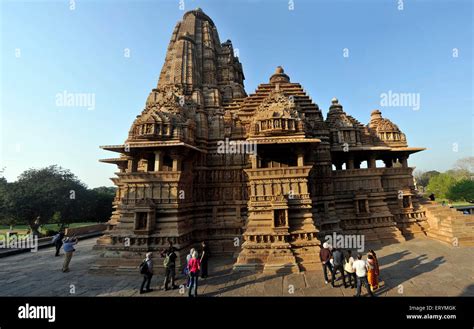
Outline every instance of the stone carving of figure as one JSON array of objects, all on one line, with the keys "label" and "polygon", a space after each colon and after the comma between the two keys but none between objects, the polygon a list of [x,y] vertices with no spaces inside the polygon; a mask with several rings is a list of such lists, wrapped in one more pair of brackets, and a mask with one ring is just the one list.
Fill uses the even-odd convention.
[{"label": "stone carving of figure", "polygon": [[283,210],[277,210],[276,227],[284,227],[286,224],[285,215],[285,211]]}]

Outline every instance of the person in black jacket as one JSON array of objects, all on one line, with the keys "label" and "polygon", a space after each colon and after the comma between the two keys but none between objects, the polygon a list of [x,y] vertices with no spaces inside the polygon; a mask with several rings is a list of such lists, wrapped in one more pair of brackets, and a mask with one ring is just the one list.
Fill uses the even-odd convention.
[{"label": "person in black jacket", "polygon": [[200,258],[201,266],[201,278],[207,278],[208,276],[208,266],[209,252],[209,248],[204,240],[201,245],[201,260]]},{"label": "person in black jacket", "polygon": [[341,273],[343,282],[345,288],[349,287],[346,283],[344,269],[344,256],[342,251],[336,248],[334,248],[332,252],[333,258],[333,269],[331,283],[333,287],[336,275],[338,271]]},{"label": "person in black jacket", "polygon": [[179,287],[175,284],[176,266],[175,264],[177,256],[176,253],[177,249],[173,247],[171,240],[167,243],[169,244],[168,248],[161,253],[161,257],[164,257],[165,259],[163,264],[165,268],[165,278],[164,283],[163,290],[168,290],[168,284],[171,282],[172,289],[176,289]]},{"label": "person in black jacket", "polygon": [[63,240],[65,235],[63,231],[61,231],[55,235],[53,239],[53,242],[56,249],[55,257],[59,256],[60,250],[63,244]]},{"label": "person in black jacket", "polygon": [[[153,268],[152,253],[148,252],[144,261],[143,262],[144,266],[144,270],[142,273],[143,276],[143,280],[140,289],[140,294],[142,294],[147,292],[151,292],[150,286],[151,280],[153,276]],[[145,289],[146,286],[146,291]]]}]

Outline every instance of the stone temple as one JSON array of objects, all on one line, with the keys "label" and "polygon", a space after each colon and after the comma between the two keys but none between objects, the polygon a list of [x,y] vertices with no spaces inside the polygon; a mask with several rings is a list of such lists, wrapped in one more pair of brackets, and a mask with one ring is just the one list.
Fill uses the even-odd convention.
[{"label": "stone temple", "polygon": [[186,12],[174,29],[157,86],[151,90],[144,107],[132,124],[124,144],[102,146],[103,149],[119,153],[118,157],[100,161],[117,165],[118,171],[112,180],[117,187],[113,213],[104,236],[99,239],[96,249],[103,251],[92,269],[115,271],[135,270],[145,252],[162,250],[170,239],[179,251],[179,266],[190,249],[204,240],[208,242],[212,254],[236,257],[234,268],[270,272],[294,272],[319,268],[319,249],[324,236],[334,234],[363,234],[366,242],[396,243],[417,236],[428,236],[447,242],[456,239],[462,244],[472,244],[473,228],[454,210],[442,209],[417,195],[408,161],[410,155],[424,149],[408,146],[405,134],[378,110],[373,110],[367,124],[363,124],[345,112],[338,100],[334,97],[326,118],[300,84],[292,81],[280,65],[252,95],[245,94],[243,66],[235,55],[231,41],[221,43],[214,23],[201,9]]}]

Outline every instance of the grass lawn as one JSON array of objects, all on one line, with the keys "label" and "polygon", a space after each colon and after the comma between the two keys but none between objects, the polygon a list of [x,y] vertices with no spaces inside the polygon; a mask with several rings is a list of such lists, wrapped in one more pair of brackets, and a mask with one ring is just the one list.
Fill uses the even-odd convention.
[{"label": "grass lawn", "polygon": [[[457,202],[452,202],[452,206],[454,207],[463,206],[474,206],[474,204],[464,201],[455,201]],[[445,204],[448,205],[448,200],[446,199],[437,199],[434,201],[441,205],[444,200],[445,202]]]},{"label": "grass lawn", "polygon": [[[17,225],[13,227],[13,231],[17,232],[21,235],[26,234],[27,230],[29,229],[29,225]],[[81,222],[79,223],[72,223],[67,227],[72,228],[81,227],[91,225],[98,224],[94,222]],[[40,231],[43,231],[47,229],[50,230],[58,230],[59,226],[58,224],[46,224],[41,227]],[[0,235],[6,234],[10,227],[7,225],[0,225]]]}]

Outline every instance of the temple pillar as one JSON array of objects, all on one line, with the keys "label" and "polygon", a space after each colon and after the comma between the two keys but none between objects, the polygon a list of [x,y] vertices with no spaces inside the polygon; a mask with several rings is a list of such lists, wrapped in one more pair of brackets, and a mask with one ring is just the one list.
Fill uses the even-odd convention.
[{"label": "temple pillar", "polygon": [[376,159],[374,155],[370,155],[368,160],[367,162],[368,168],[376,168]]},{"label": "temple pillar", "polygon": [[122,162],[118,164],[119,171],[122,173],[125,173],[127,170],[127,164],[128,163]]},{"label": "temple pillar", "polygon": [[301,151],[297,153],[297,166],[300,167],[304,166],[304,152]]},{"label": "temple pillar", "polygon": [[172,154],[171,157],[173,161],[172,164],[172,171],[180,171],[181,169],[181,156],[176,154]]},{"label": "temple pillar", "polygon": [[154,152],[155,156],[154,167],[154,171],[160,171],[162,170],[163,158],[163,152],[161,151],[156,151]]},{"label": "temple pillar", "polygon": [[408,156],[401,156],[399,159],[400,162],[403,168],[407,168],[408,166]]},{"label": "temple pillar", "polygon": [[354,169],[354,160],[352,156],[349,156],[346,163],[346,169]]},{"label": "temple pillar", "polygon": [[128,164],[129,172],[137,172],[138,170],[138,159],[134,158],[129,160],[128,159]]},{"label": "temple pillar", "polygon": [[385,165],[386,168],[392,168],[393,166],[393,159],[389,158],[388,159],[384,159],[383,161]]},{"label": "temple pillar", "polygon": [[252,154],[250,155],[249,155],[251,163],[252,169],[256,169],[258,168],[257,163],[257,156],[256,154]]}]

